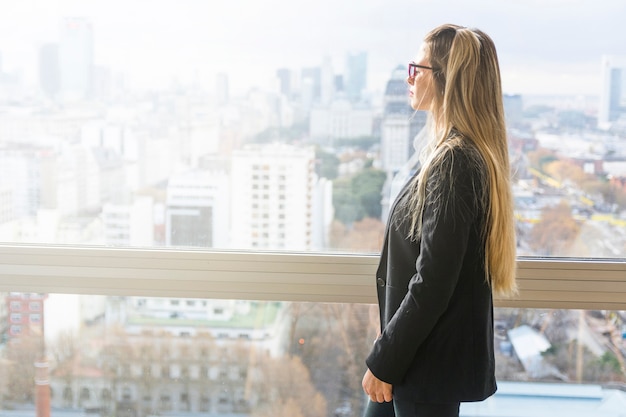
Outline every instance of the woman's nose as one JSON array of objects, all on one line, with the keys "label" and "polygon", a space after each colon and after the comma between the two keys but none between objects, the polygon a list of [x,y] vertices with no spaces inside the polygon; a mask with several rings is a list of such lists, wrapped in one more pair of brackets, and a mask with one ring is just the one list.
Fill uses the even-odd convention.
[{"label": "woman's nose", "polygon": [[409,76],[408,76],[406,80],[407,84],[408,84],[412,86],[414,81],[414,78]]}]

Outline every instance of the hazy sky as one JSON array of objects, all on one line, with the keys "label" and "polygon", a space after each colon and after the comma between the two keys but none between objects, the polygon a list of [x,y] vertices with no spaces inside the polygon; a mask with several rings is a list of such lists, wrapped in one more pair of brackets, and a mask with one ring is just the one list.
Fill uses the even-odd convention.
[{"label": "hazy sky", "polygon": [[281,67],[299,68],[320,64],[324,54],[331,55],[335,72],[342,73],[344,56],[347,51],[366,50],[369,55],[369,88],[381,89],[393,68],[413,58],[425,33],[434,26],[446,22],[478,27],[490,34],[496,43],[500,56],[505,91],[509,93],[570,93],[595,94],[599,91],[600,59],[603,54],[626,55],[626,0],[476,0],[312,0],[18,0],[0,0],[0,52],[5,72],[21,69],[28,79],[35,79],[37,64],[37,49],[42,43],[58,41],[61,17],[89,17],[94,27],[96,64],[127,73],[134,85],[164,85],[174,76],[187,81],[194,75],[203,80],[212,80],[216,72],[228,72],[232,90],[243,90],[252,85],[265,85],[275,69]]}]

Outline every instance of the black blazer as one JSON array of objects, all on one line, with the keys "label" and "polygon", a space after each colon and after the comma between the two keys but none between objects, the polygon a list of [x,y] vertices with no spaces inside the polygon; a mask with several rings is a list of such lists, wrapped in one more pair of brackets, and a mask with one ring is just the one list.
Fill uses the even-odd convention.
[{"label": "black blazer", "polygon": [[[410,195],[412,187],[407,183],[391,210],[376,278],[382,332],[366,360],[367,365],[376,377],[393,385],[394,398],[430,403],[444,403],[482,400],[496,392],[493,329],[493,306],[491,289],[485,278],[484,255],[485,204],[476,197],[484,191],[480,181],[486,170],[484,163],[476,164],[477,150],[468,146],[448,151],[441,164],[427,180],[427,196],[424,209],[421,238],[416,242],[407,237],[411,220],[407,213],[406,198]],[[432,177],[444,173],[449,173],[439,187],[433,186]]]}]

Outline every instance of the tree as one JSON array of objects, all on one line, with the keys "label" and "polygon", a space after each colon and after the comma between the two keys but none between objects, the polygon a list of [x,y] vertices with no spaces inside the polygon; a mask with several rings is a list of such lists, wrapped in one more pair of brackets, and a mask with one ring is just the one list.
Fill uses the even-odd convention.
[{"label": "tree", "polygon": [[341,178],[334,181],[333,196],[333,202],[335,210],[335,218],[345,224],[349,225],[366,217],[380,218],[382,211],[382,189],[386,179],[386,175],[384,171],[369,167],[349,178]]},{"label": "tree", "polygon": [[[53,360],[53,376],[64,381],[64,387],[71,389],[72,383],[74,376],[75,365],[80,358],[80,349],[78,345],[78,337],[71,331],[64,331],[59,333],[56,338],[46,347]],[[73,401],[73,397],[70,399]]]},{"label": "tree", "polygon": [[43,340],[41,335],[35,334],[24,334],[9,341],[6,347],[6,360],[5,364],[8,370],[5,378],[9,381],[8,387],[7,400],[18,403],[34,403],[35,379],[35,370],[34,363],[42,357],[43,351]]},{"label": "tree", "polygon": [[330,235],[330,246],[332,249],[353,251],[361,253],[368,252],[379,253],[382,247],[385,226],[383,222],[376,218],[366,217],[361,220],[353,224],[351,229],[336,220],[331,224]]},{"label": "tree", "polygon": [[530,233],[530,245],[538,254],[548,256],[567,256],[569,247],[573,244],[580,232],[580,226],[573,217],[571,211],[570,206],[563,201],[556,206],[543,208],[540,221],[534,225]]},{"label": "tree", "polygon": [[326,152],[320,148],[316,148],[316,172],[318,176],[332,180],[336,179],[338,175],[338,170],[340,162],[339,158],[332,153]]},{"label": "tree", "polygon": [[258,372],[255,390],[263,401],[252,414],[255,417],[318,417],[326,414],[326,402],[324,398],[315,388],[311,382],[309,370],[304,365],[298,356],[286,356],[281,358],[266,358],[258,363]]},{"label": "tree", "polygon": [[558,159],[554,152],[550,150],[544,148],[540,148],[535,151],[528,152],[527,156],[530,166],[543,171],[543,166],[549,163]]},{"label": "tree", "polygon": [[377,309],[375,305],[324,303],[292,303],[289,312],[292,325],[288,338],[293,341],[294,348],[291,352],[301,358],[302,362],[310,372],[311,381],[327,402],[327,415],[332,416],[338,408],[348,406],[352,415],[361,415],[364,402],[361,381],[366,368],[365,360],[379,327]]},{"label": "tree", "polygon": [[352,186],[352,182],[350,178],[338,178],[333,183],[333,204],[335,212],[335,218],[344,224],[349,225],[363,218],[365,214],[364,210],[354,193]]}]

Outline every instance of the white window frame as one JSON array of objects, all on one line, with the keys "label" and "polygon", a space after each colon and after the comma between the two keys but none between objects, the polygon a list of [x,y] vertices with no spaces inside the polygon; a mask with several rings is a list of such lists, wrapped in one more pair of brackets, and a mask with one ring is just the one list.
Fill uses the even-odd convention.
[{"label": "white window frame", "polygon": [[[55,246],[8,245],[0,245],[0,291],[11,292],[83,294],[185,298],[243,299],[258,300],[356,303],[377,303],[374,278],[378,259],[376,255],[365,255],[216,251]],[[525,258],[518,261],[518,279],[520,294],[515,299],[495,299],[496,306],[507,307],[574,309],[626,310],[626,260],[550,259]]]}]

